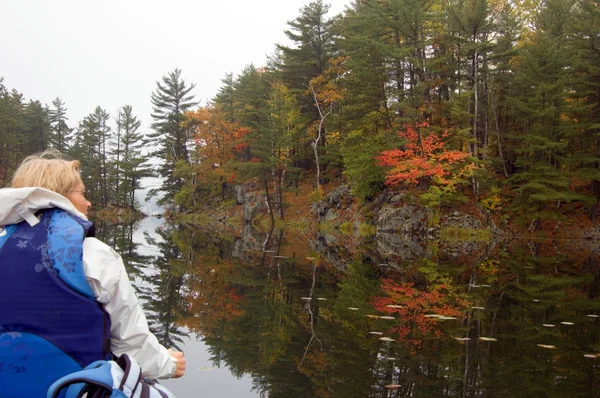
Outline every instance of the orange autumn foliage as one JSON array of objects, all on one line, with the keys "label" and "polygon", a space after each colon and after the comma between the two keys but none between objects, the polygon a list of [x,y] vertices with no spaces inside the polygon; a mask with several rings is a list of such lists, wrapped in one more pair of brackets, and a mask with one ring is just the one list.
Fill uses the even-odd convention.
[{"label": "orange autumn foliage", "polygon": [[466,162],[470,153],[446,149],[446,141],[451,134],[447,131],[438,134],[429,127],[428,123],[424,122],[405,126],[405,130],[398,133],[401,138],[405,139],[404,149],[396,149],[384,151],[377,158],[379,166],[388,167],[392,169],[387,173],[386,184],[394,186],[403,183],[411,183],[416,184],[423,180],[431,181],[438,185],[446,186],[452,184],[452,174],[463,175],[475,166]]},{"label": "orange autumn foliage", "polygon": [[[440,322],[445,322],[435,318],[426,316],[432,314],[459,318],[463,315],[462,311],[468,303],[449,290],[445,284],[441,283],[432,284],[423,290],[415,288],[413,283],[407,282],[399,283],[391,279],[383,278],[382,283],[382,289],[388,295],[384,297],[374,297],[371,303],[380,312],[393,315],[400,321],[399,325],[393,328],[392,332],[396,334],[396,338],[415,348],[420,347],[426,337],[440,337],[442,333]],[[388,305],[400,305],[402,308],[394,307],[388,307]]]}]

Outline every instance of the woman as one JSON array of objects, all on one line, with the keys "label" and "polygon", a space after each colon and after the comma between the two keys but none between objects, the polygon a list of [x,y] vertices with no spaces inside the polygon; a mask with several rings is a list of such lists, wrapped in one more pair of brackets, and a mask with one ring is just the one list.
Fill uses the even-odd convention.
[{"label": "woman", "polygon": [[128,277],[121,257],[110,247],[93,237],[93,229],[86,216],[91,205],[85,196],[85,188],[79,172],[79,162],[62,160],[58,151],[47,151],[26,158],[13,176],[11,188],[0,189],[0,396],[35,396],[57,378],[85,366],[93,360],[103,359],[108,352],[116,356],[126,353],[138,361],[143,370],[143,376],[149,378],[182,377],[186,363],[183,353],[164,348],[149,330],[147,322]]}]

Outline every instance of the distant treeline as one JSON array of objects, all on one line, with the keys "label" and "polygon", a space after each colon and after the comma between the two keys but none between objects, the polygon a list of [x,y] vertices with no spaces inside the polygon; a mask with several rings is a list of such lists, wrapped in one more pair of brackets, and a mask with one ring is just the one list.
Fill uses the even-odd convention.
[{"label": "distant treeline", "polygon": [[[291,45],[279,45],[264,67],[248,66],[239,75],[225,74],[220,90],[211,102],[198,108],[192,93],[193,85],[186,85],[178,69],[163,77],[152,97],[154,122],[148,139],[155,142],[153,155],[164,160],[158,173],[164,178],[164,203],[194,211],[210,197],[227,198],[234,183],[255,180],[265,188],[270,211],[285,217],[281,193],[309,174],[319,195],[321,185],[345,178],[361,200],[369,200],[387,187],[418,188],[425,205],[432,206],[459,201],[476,200],[490,212],[509,206],[535,227],[544,219],[563,217],[563,204],[580,203],[592,220],[596,219],[600,194],[600,3],[596,0],[501,1],[497,0],[356,0],[342,14],[328,17],[328,6],[317,0],[302,8],[285,32]],[[72,132],[64,123],[64,105],[58,98],[49,109],[34,101],[25,104],[20,93],[0,90],[0,179],[6,176],[22,155],[49,146],[65,149],[86,162],[86,170],[105,203],[125,194],[119,187],[125,178],[133,189],[139,177],[120,166],[123,137],[135,130],[125,120],[115,129],[106,128],[107,113],[98,108]]]},{"label": "distant treeline", "polygon": [[91,202],[105,208],[109,203],[120,206],[135,207],[134,194],[136,189],[140,188],[140,178],[151,175],[151,171],[145,164],[149,155],[144,155],[142,150],[147,141],[139,131],[140,123],[129,105],[123,106],[112,121],[108,112],[99,107],[79,122],[76,128],[70,127],[65,104],[60,98],[56,98],[50,107],[35,100],[26,101],[23,95],[16,90],[8,91],[0,78],[0,185],[7,185],[14,170],[26,156],[50,148],[58,149],[68,159],[77,159],[81,161],[82,174],[87,190],[86,195]]}]

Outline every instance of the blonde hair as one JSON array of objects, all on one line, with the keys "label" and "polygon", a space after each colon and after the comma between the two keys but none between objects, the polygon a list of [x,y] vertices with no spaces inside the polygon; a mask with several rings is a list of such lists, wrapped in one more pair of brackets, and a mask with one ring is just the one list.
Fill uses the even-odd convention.
[{"label": "blonde hair", "polygon": [[70,192],[74,190],[78,184],[82,182],[80,174],[80,164],[78,160],[73,161],[63,160],[60,151],[53,149],[48,149],[43,152],[26,157],[12,177],[11,184],[12,188],[33,187],[39,187],[48,189],[65,196]]}]

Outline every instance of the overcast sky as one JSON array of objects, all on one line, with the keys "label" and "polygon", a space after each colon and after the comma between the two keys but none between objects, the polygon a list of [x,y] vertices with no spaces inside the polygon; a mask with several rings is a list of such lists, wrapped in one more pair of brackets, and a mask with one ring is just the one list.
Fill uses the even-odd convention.
[{"label": "overcast sky", "polygon": [[[1,0],[0,10],[2,17],[0,24],[0,75],[9,89],[16,89],[28,99],[38,100],[49,105],[55,97],[61,97],[68,108],[69,125],[74,128],[79,121],[99,105],[114,117],[121,106],[130,104],[140,120],[144,131],[149,128],[151,107],[150,96],[162,76],[179,67],[187,83],[196,83],[195,97],[203,103],[216,94],[226,73],[239,74],[246,65],[263,66],[266,62],[266,57],[274,52],[276,43],[289,44],[283,32],[287,27],[286,22],[295,19],[308,0],[174,0],[166,1],[144,0],[109,0],[99,1],[77,0]],[[341,12],[352,0],[330,0],[324,2],[331,5],[329,17]]]}]

